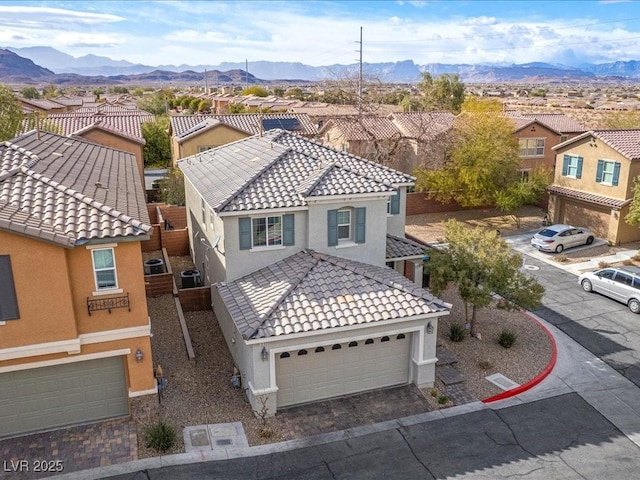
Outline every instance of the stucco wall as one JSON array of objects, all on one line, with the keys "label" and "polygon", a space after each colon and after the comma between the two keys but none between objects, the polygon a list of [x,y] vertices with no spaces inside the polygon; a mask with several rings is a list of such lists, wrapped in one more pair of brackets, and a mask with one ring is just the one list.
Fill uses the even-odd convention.
[{"label": "stucco wall", "polygon": [[406,218],[407,196],[406,187],[399,187],[398,189],[400,192],[400,207],[399,214],[387,216],[387,233],[400,237],[404,237]]},{"label": "stucco wall", "polygon": [[187,139],[181,143],[174,137],[172,137],[172,158],[174,166],[179,159],[188,157],[199,153],[199,148],[204,146],[211,147],[218,147],[247,137],[250,135],[225,125],[219,125],[209,129],[200,134]]}]

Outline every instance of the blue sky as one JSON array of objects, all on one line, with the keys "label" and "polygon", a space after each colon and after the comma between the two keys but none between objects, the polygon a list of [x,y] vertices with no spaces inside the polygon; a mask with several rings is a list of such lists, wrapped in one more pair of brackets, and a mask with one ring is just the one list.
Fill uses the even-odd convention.
[{"label": "blue sky", "polygon": [[390,62],[412,60],[419,64],[434,63],[523,63],[537,61],[575,65],[585,62],[600,63],[621,60],[640,60],[640,2],[611,0],[535,1],[405,1],[135,1],[20,1],[0,0],[0,47],[50,46],[76,57],[92,54],[149,65],[196,65],[265,60],[297,62],[312,65],[351,64],[358,60],[360,26],[363,30],[363,61],[368,62]]}]

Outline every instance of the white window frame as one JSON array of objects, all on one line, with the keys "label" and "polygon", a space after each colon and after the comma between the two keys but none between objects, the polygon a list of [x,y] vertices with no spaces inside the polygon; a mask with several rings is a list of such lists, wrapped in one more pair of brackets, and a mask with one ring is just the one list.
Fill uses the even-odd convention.
[{"label": "white window frame", "polygon": [[[94,281],[96,289],[92,294],[96,295],[118,293],[122,293],[123,290],[118,287],[118,279],[116,263],[114,246],[98,246],[90,248],[91,254],[93,273]],[[113,263],[113,267],[105,268],[96,268],[94,253],[98,251],[110,251],[111,253]],[[98,278],[98,272],[111,271],[113,271],[115,286],[101,287],[100,288]]]},{"label": "white window frame", "polygon": [[529,138],[519,138],[519,157],[543,157],[545,153],[544,153],[546,142],[544,137],[533,137]]},{"label": "white window frame", "polygon": [[[283,215],[272,215],[268,216],[252,217],[251,220],[251,249],[265,249],[284,248],[283,243]],[[279,243],[275,243],[269,244],[269,219],[273,219],[278,217],[280,229]],[[255,221],[261,220],[265,221],[265,245],[256,245],[254,242],[255,239],[254,230]]]},{"label": "white window frame", "polygon": [[[338,210],[337,215],[338,244],[342,243],[353,242],[353,221],[354,213],[352,208],[344,208]],[[340,213],[349,213],[349,223],[340,223]],[[340,227],[345,227],[343,226],[348,226],[348,237],[341,237],[340,232]]]},{"label": "white window frame", "polygon": [[[602,177],[600,183],[607,185],[613,185],[614,174],[615,170],[615,161],[604,160],[603,162]],[[608,167],[610,167],[610,171],[607,170]]]},{"label": "white window frame", "polygon": [[568,155],[569,160],[567,164],[567,177],[577,178],[578,168],[579,156],[573,155]]}]

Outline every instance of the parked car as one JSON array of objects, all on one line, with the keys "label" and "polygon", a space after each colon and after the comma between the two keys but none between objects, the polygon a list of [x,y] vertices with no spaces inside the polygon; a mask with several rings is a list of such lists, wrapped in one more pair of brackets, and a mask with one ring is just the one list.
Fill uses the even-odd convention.
[{"label": "parked car", "polygon": [[588,229],[564,224],[556,224],[544,228],[535,234],[531,240],[531,245],[539,250],[547,252],[554,252],[559,253],[568,248],[583,245],[588,245],[592,244],[595,238],[594,234]]},{"label": "parked car", "polygon": [[619,267],[611,267],[592,272],[583,273],[579,278],[579,282],[585,292],[598,292],[608,297],[619,301],[627,305],[631,312],[638,314],[640,311],[640,267],[632,266],[623,266]]}]

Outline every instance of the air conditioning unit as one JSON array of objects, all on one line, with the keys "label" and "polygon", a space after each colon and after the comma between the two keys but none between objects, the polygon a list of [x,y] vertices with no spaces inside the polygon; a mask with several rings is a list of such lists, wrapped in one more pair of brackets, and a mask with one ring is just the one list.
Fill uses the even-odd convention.
[{"label": "air conditioning unit", "polygon": [[152,259],[144,261],[144,271],[145,275],[160,274],[165,272],[164,267],[164,263],[163,259],[158,258],[156,259]]},{"label": "air conditioning unit", "polygon": [[183,289],[187,288],[191,288],[198,287],[202,286],[203,284],[202,278],[199,270],[192,270],[181,271],[181,281]]}]

